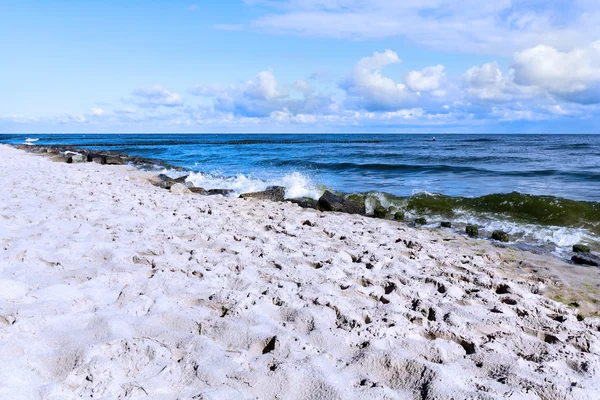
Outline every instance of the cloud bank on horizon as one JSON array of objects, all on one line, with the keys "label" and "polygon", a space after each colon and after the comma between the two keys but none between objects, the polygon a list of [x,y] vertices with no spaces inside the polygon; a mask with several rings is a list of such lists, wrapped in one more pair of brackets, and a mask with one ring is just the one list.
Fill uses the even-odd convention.
[{"label": "cloud bank on horizon", "polygon": [[[73,8],[64,3],[49,17],[38,7],[41,28],[63,24],[65,32],[46,39],[60,51],[33,46],[41,32],[22,30],[19,45],[2,38],[0,49],[14,61],[0,67],[2,75],[15,77],[3,92],[0,84],[0,132],[452,132],[595,132],[600,118],[600,2],[588,0],[500,0],[489,3],[471,0],[437,0],[393,2],[384,0],[246,0],[242,2],[225,1],[217,7],[175,2],[150,11],[129,30],[102,31],[106,19],[118,18],[99,9]],[[15,24],[31,10],[14,5],[7,13]],[[116,7],[126,22],[130,10],[111,2],[104,7]],[[73,39],[71,27],[85,38]],[[94,63],[86,64],[83,56],[94,57]],[[73,63],[74,58],[84,65],[82,69]]]}]

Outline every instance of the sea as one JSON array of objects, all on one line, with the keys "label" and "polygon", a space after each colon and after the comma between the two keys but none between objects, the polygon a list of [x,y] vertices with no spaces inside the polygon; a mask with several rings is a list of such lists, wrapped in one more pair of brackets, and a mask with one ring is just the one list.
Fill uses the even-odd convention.
[{"label": "sea", "polygon": [[71,134],[67,135],[51,134],[11,135],[0,135],[0,143],[42,145],[70,145],[83,148],[115,152],[157,160],[176,168],[165,167],[158,171],[175,177],[186,173],[195,185],[210,189],[216,188],[233,189],[232,195],[261,190],[273,185],[285,186],[288,198],[317,198],[327,189],[365,203],[368,212],[379,204],[393,211],[404,211],[408,220],[418,217],[427,218],[427,227],[438,228],[441,221],[450,221],[455,232],[463,232],[466,224],[478,225],[484,237],[498,228],[508,232],[514,245],[565,255],[575,243],[586,243],[600,251],[600,135],[486,135],[464,134],[424,135],[406,134]]}]

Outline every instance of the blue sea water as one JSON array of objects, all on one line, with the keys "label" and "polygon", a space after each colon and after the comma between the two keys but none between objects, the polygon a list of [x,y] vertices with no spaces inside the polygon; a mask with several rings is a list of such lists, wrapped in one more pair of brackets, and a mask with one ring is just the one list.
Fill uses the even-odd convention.
[{"label": "blue sea water", "polygon": [[[600,236],[600,135],[470,135],[450,134],[437,136],[435,141],[428,135],[262,134],[174,134],[42,135],[0,135],[0,142],[22,144],[26,137],[37,139],[36,145],[71,145],[99,150],[106,150],[159,160],[194,172],[189,179],[206,188],[232,188],[238,193],[259,190],[273,184],[286,185],[288,197],[317,197],[327,188],[346,193],[361,193],[369,207],[378,204],[397,207],[415,215],[427,214],[433,222],[447,217],[459,223],[478,222],[492,229],[497,227],[505,229],[517,236],[565,246],[577,241],[596,242]],[[554,217],[546,219],[544,212]]]}]

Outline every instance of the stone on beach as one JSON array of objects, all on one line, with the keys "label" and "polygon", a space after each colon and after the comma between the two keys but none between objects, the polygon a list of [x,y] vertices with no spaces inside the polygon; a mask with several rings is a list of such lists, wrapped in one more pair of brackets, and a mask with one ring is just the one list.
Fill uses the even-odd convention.
[{"label": "stone on beach", "polygon": [[600,257],[591,254],[585,253],[578,253],[574,255],[573,255],[571,259],[575,264],[583,265],[596,266],[596,267],[600,266]]},{"label": "stone on beach", "polygon": [[234,192],[232,189],[210,189],[209,191],[208,189],[207,195],[219,195],[226,196]]},{"label": "stone on beach", "polygon": [[403,221],[405,218],[405,213],[400,211],[399,211],[394,214],[394,219],[398,221]]},{"label": "stone on beach", "polygon": [[590,247],[586,245],[582,244],[576,244],[572,246],[572,251],[576,253],[590,253]]},{"label": "stone on beach", "polygon": [[374,217],[377,218],[386,218],[387,214],[387,210],[383,207],[381,206],[374,208]]},{"label": "stone on beach", "polygon": [[318,207],[318,201],[311,198],[306,197],[302,198],[289,199],[290,202],[296,204],[302,208],[315,209],[319,208]]},{"label": "stone on beach", "polygon": [[426,225],[427,223],[427,222],[426,218],[420,217],[414,220],[415,225]]},{"label": "stone on beach", "polygon": [[472,225],[468,225],[465,227],[465,231],[468,236],[472,238],[477,238],[479,235],[479,230],[477,226]]},{"label": "stone on beach", "polygon": [[185,194],[192,193],[188,187],[181,183],[174,183],[170,188],[169,190],[173,193],[178,194]]},{"label": "stone on beach", "polygon": [[271,186],[264,191],[248,193],[241,194],[239,197],[242,198],[250,198],[263,200],[267,200],[279,202],[285,200],[285,187],[279,186]]},{"label": "stone on beach", "polygon": [[347,200],[340,196],[336,195],[329,191],[325,191],[323,195],[319,198],[318,203],[318,209],[322,211],[334,211],[352,214],[365,214],[365,206],[356,203],[349,200]]},{"label": "stone on beach", "polygon": [[451,222],[449,221],[443,221],[440,223],[440,227],[445,228],[451,228],[452,226]]},{"label": "stone on beach", "polygon": [[496,230],[492,232],[492,239],[495,240],[502,242],[509,242],[510,239],[508,233],[505,232],[501,230]]}]

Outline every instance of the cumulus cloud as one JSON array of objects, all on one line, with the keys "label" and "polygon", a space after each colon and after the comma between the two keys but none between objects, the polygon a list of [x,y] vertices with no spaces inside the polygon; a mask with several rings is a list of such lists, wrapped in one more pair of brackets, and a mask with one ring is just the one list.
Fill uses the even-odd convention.
[{"label": "cumulus cloud", "polygon": [[382,53],[376,52],[371,56],[362,58],[355,66],[350,77],[345,80],[341,86],[344,89],[351,95],[359,97],[362,106],[369,110],[388,110],[400,107],[409,94],[406,85],[394,82],[391,78],[386,77],[381,74],[381,69],[386,66],[393,64],[400,63],[401,61],[396,53],[390,50],[387,50]]},{"label": "cumulus cloud", "polygon": [[416,92],[429,92],[439,90],[442,81],[445,77],[443,65],[436,65],[438,66],[427,67],[419,71],[411,71],[406,74],[405,81],[409,89]]},{"label": "cumulus cloud", "polygon": [[171,92],[159,86],[154,86],[147,88],[140,88],[134,91],[132,94],[135,98],[137,103],[142,106],[149,107],[158,107],[160,106],[171,107],[183,106],[183,97],[177,93]]},{"label": "cumulus cloud", "polygon": [[105,112],[102,108],[101,108],[92,108],[91,110],[91,114],[96,116],[100,116],[106,113]]},{"label": "cumulus cloud", "polygon": [[475,66],[466,71],[463,76],[463,80],[465,93],[468,97],[489,101],[507,101],[512,100],[516,92],[513,82],[513,78],[509,76],[504,76],[499,66],[495,61],[481,66]]},{"label": "cumulus cloud", "polygon": [[258,74],[254,80],[250,80],[246,83],[246,87],[244,93],[247,97],[262,100],[268,100],[287,97],[289,92],[278,90],[278,84],[276,79],[271,70],[263,71]]},{"label": "cumulus cloud", "polygon": [[598,90],[600,83],[600,40],[582,48],[578,48],[571,51],[560,51],[550,46],[541,45],[517,53],[514,58],[515,82],[520,85],[533,86],[552,94],[573,102],[600,101]]}]

